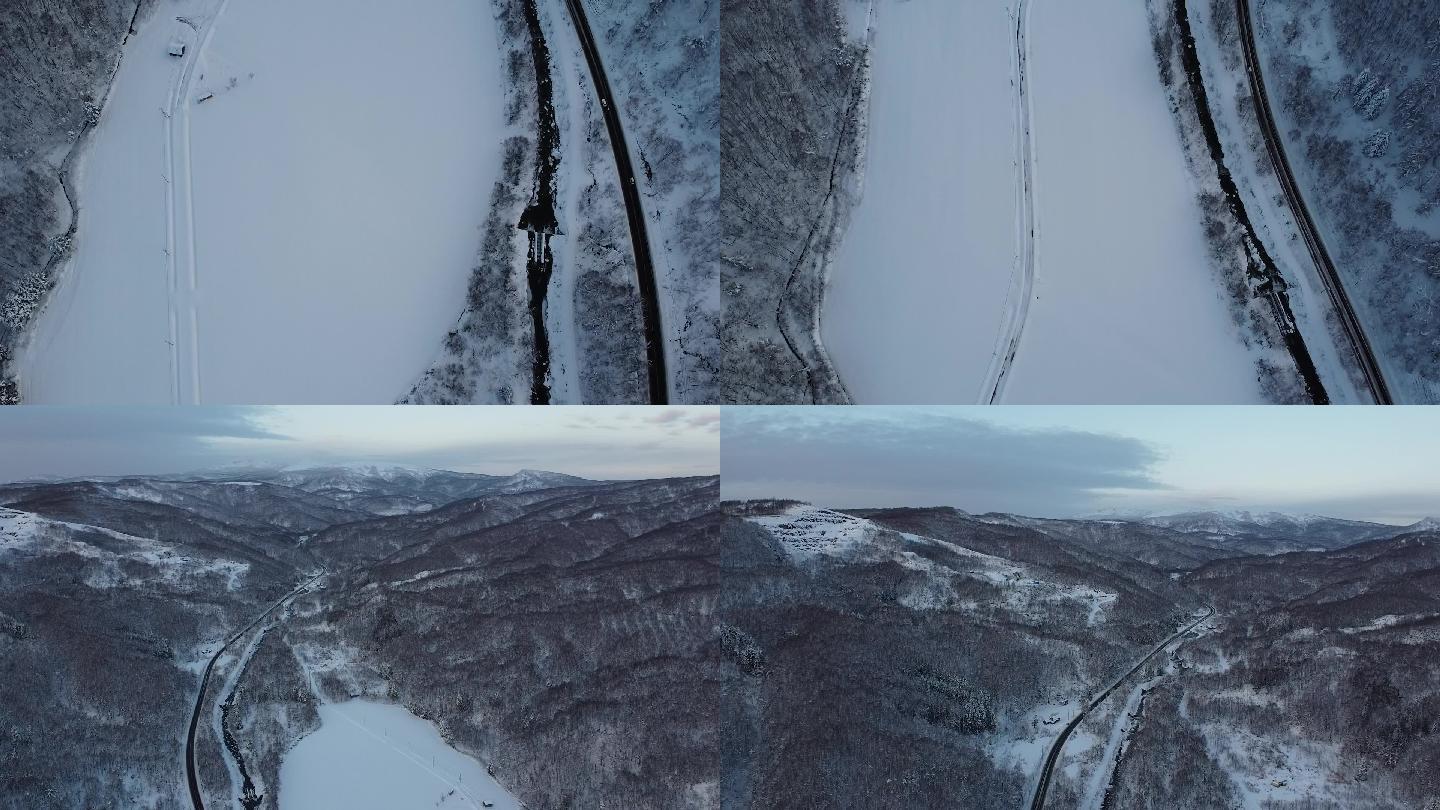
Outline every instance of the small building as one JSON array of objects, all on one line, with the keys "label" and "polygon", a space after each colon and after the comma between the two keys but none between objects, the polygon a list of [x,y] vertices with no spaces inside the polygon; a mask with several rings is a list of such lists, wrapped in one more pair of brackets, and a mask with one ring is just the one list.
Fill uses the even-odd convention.
[{"label": "small building", "polygon": [[170,55],[177,57],[181,57],[184,55],[186,47],[185,43],[175,40],[170,43],[168,51]]}]

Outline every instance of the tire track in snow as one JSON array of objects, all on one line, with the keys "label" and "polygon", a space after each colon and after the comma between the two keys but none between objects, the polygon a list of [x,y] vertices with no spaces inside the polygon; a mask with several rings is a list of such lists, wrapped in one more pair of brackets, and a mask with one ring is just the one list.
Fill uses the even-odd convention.
[{"label": "tire track in snow", "polygon": [[1028,74],[1028,48],[1030,16],[1033,0],[1019,0],[1015,14],[1015,59],[1012,63],[1013,79],[1016,87],[1017,175],[1017,205],[1016,218],[1018,251],[1010,289],[1005,299],[997,342],[981,393],[981,403],[997,404],[1003,401],[1005,390],[1023,335],[1030,305],[1034,297],[1036,266],[1035,257],[1038,227],[1034,198],[1035,150],[1031,129],[1033,107]]},{"label": "tire track in snow", "polygon": [[176,305],[176,286],[175,239],[174,158],[173,118],[184,81],[185,70],[182,65],[171,88],[166,107],[162,110],[165,148],[166,184],[165,198],[166,216],[166,246],[164,251],[166,258],[168,326],[168,338],[171,372],[171,404],[180,404],[180,389],[177,310]]},{"label": "tire track in snow", "polygon": [[346,714],[339,705],[333,705],[337,715],[352,725],[402,757],[412,762],[418,767],[471,803],[472,807],[480,807],[481,799],[468,791],[462,784],[451,781],[449,777],[426,763],[423,757],[412,751],[396,746],[388,737],[383,737]]},{"label": "tire track in snow", "polygon": [[[177,81],[173,87],[166,115],[166,152],[169,175],[167,179],[167,262],[169,290],[172,399],[175,404],[199,404],[203,398],[199,362],[198,310],[196,302],[198,290],[198,267],[196,246],[190,113],[190,101],[196,70],[213,36],[215,25],[229,4],[229,0],[221,0],[213,12],[198,26],[192,19],[176,17],[196,34],[190,45]],[[183,198],[177,205],[176,184],[182,185]]]}]

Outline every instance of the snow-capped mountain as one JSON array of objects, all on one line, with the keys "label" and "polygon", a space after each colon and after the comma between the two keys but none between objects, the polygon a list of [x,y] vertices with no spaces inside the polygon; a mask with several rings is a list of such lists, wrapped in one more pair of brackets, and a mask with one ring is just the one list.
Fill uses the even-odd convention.
[{"label": "snow-capped mountain", "polygon": [[509,476],[468,473],[414,466],[356,463],[318,466],[301,465],[279,468],[244,466],[199,474],[210,481],[274,484],[329,498],[351,508],[361,509],[375,514],[390,515],[427,511],[449,502],[489,494],[515,494],[559,487],[592,485],[598,482],[562,473],[525,469]]},{"label": "snow-capped mountain", "polygon": [[538,470],[525,469],[496,483],[492,491],[504,493],[519,493],[551,488],[577,486],[592,486],[601,482],[566,474]]},{"label": "snow-capped mountain", "polygon": [[1189,533],[1199,533],[1221,538],[1244,538],[1294,541],[1300,547],[1319,547],[1332,548],[1396,534],[1397,526],[1314,515],[1235,510],[1190,512],[1144,518],[1143,523]]},{"label": "snow-capped mountain", "polygon": [[1422,519],[1406,527],[1405,530],[1410,532],[1427,531],[1440,531],[1440,518],[1431,516]]}]

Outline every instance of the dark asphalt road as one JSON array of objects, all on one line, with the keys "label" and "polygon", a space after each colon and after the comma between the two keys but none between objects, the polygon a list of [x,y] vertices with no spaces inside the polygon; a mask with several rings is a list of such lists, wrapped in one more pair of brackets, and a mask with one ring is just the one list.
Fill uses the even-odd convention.
[{"label": "dark asphalt road", "polygon": [[1080,722],[1122,684],[1174,641],[1192,630],[1213,615],[1213,609],[1207,609],[1206,613],[1171,636],[1156,647],[1133,667],[1087,704],[1064,728],[1053,744],[1044,765],[1031,806],[1031,810],[1043,810],[1049,784],[1055,765],[1067,739]]},{"label": "dark asphalt road", "polygon": [[668,384],[658,292],[645,221],[638,188],[616,102],[610,89],[601,58],[580,0],[565,0],[580,40],[601,105],[619,176],[630,228],[642,302],[642,312],[648,362],[650,404],[668,404]]},{"label": "dark asphalt road", "polygon": [[1376,404],[1395,404],[1372,349],[1297,184],[1276,125],[1266,90],[1255,41],[1249,0],[1236,0],[1237,14],[1249,81],[1267,148],[1310,254],[1321,275],[1331,302],[1351,343]]},{"label": "dark asphalt road", "polygon": [[288,594],[243,628],[227,638],[210,658],[203,672],[188,731],[186,745],[186,773],[189,790],[194,810],[204,810],[204,804],[199,787],[195,761],[195,741],[209,678],[216,662],[230,644],[242,637],[282,606],[291,600],[324,574],[320,574],[307,581]]}]

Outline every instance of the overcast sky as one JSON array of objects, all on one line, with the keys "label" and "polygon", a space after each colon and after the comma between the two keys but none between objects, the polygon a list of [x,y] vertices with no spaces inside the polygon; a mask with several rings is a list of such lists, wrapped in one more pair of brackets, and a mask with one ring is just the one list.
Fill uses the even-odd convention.
[{"label": "overcast sky", "polygon": [[725,498],[785,497],[836,507],[947,505],[978,512],[1003,511],[1042,517],[1080,516],[1106,511],[1157,513],[1212,509],[1250,509],[1313,513],[1402,524],[1440,513],[1440,408],[1308,407],[1039,407],[1001,408],[726,408],[723,419],[722,490]]},{"label": "overcast sky", "polygon": [[238,464],[280,465],[350,463],[402,464],[471,472],[510,474],[526,467],[602,479],[627,479],[687,475],[712,475],[718,473],[719,409],[714,407],[430,407],[410,406],[340,407],[263,407],[89,408],[27,406],[0,409],[0,481],[52,476],[71,477],[190,472]]}]

